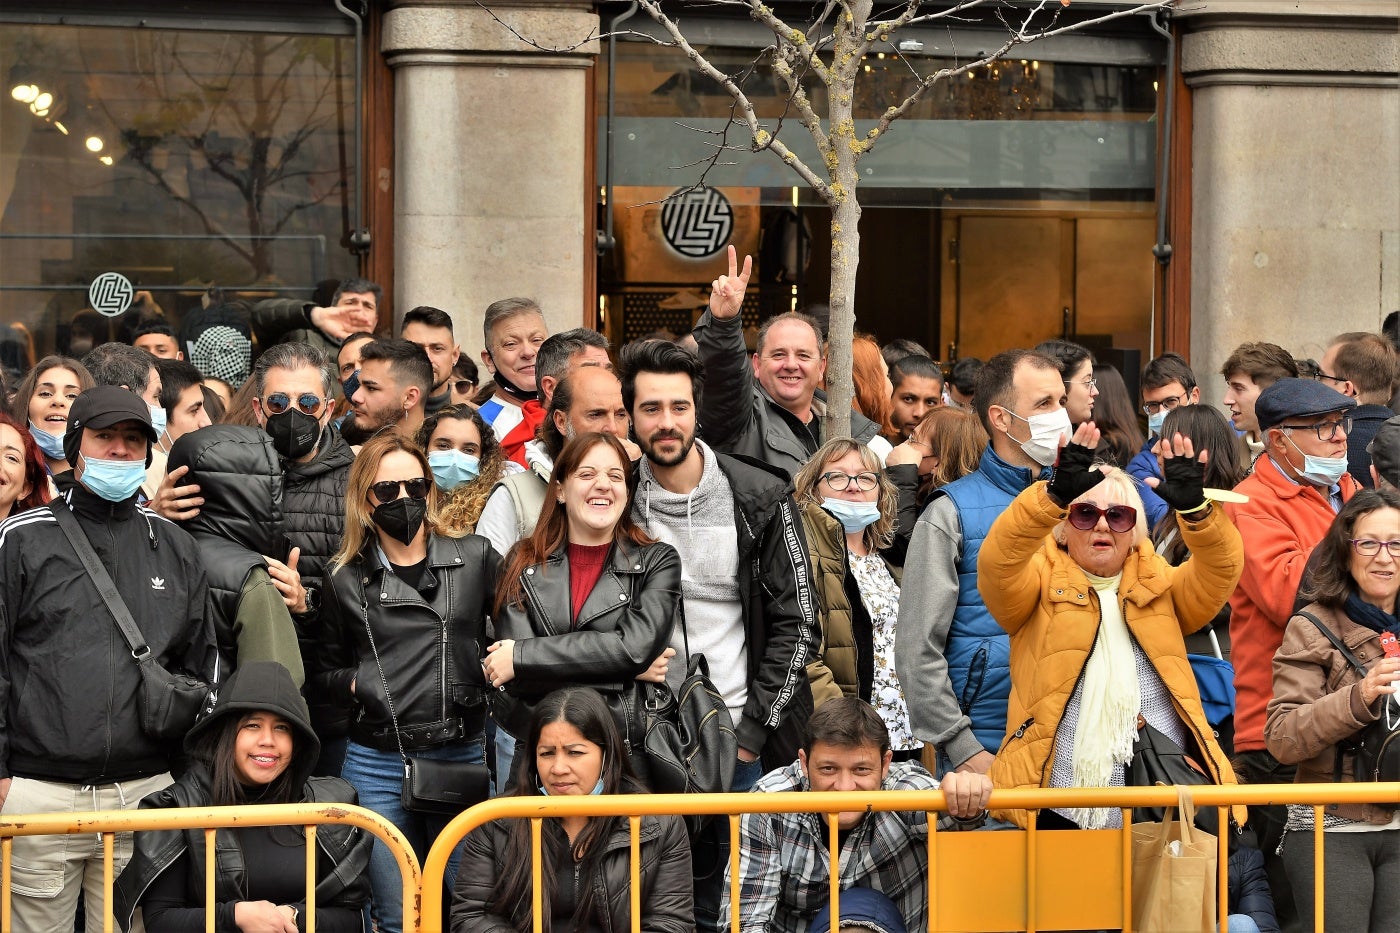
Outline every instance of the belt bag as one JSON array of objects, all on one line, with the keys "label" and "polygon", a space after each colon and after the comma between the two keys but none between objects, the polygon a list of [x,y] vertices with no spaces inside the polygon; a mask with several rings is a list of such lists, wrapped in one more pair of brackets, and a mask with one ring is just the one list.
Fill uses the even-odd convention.
[{"label": "belt bag", "polygon": [[[1383,696],[1383,714],[1377,721],[1365,727],[1350,738],[1339,743],[1334,766],[1334,782],[1341,782],[1343,771],[1342,762],[1344,753],[1353,756],[1353,779],[1358,782],[1384,781],[1389,782],[1400,780],[1400,719],[1397,715],[1396,696]],[[1341,654],[1363,680],[1367,670],[1336,634],[1316,616],[1301,610],[1298,614],[1310,620]]]},{"label": "belt bag", "polygon": [[65,503],[57,502],[52,509],[59,525],[97,588],[137,663],[141,679],[138,701],[141,727],[149,737],[164,740],[182,738],[210,703],[211,687],[194,676],[169,671],[157,661],[117,590],[114,583]]}]

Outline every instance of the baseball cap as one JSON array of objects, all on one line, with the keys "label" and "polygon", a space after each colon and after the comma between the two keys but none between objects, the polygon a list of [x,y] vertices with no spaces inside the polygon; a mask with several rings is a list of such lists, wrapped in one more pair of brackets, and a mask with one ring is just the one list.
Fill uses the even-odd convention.
[{"label": "baseball cap", "polygon": [[[157,441],[149,407],[143,398],[130,390],[119,386],[99,385],[82,392],[74,401],[69,411],[64,442],[65,457],[71,465],[75,462],[81,443],[83,430],[106,428],[127,421],[137,422],[142,428],[150,443]],[[147,455],[149,465],[149,443]]]},{"label": "baseball cap", "polygon": [[1282,378],[1262,391],[1255,402],[1255,414],[1261,431],[1277,426],[1291,419],[1310,417],[1353,408],[1358,403],[1353,399],[1313,379],[1291,378]]}]

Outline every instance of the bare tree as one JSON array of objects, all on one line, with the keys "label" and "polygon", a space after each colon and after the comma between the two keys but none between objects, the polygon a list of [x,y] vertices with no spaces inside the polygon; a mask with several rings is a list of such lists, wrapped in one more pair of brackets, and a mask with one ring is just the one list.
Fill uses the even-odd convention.
[{"label": "bare tree", "polygon": [[[899,0],[877,11],[874,0],[819,0],[809,23],[790,24],[763,0],[691,0],[687,2],[637,1],[662,29],[665,39],[630,30],[615,33],[674,47],[686,55],[700,73],[722,86],[734,100],[728,125],[715,133],[710,157],[689,167],[700,167],[698,180],[677,194],[704,185],[707,172],[735,150],[770,151],[792,169],[831,209],[830,345],[827,372],[829,403],[824,427],[828,437],[849,435],[853,392],[851,350],[855,319],[854,299],[860,239],[859,164],[890,131],[895,121],[908,114],[936,84],[993,64],[1019,46],[1168,6],[1173,0],[1150,0],[1065,23],[1060,16],[1071,0],[965,0],[937,3],[930,0]],[[945,25],[972,19],[996,21],[1004,31],[1000,44],[936,70],[920,70],[915,58],[900,57],[912,76],[912,89],[897,103],[887,107],[870,130],[858,134],[854,111],[866,56],[877,49],[897,49],[895,34],[908,27]],[[746,67],[730,74],[715,65],[687,39],[677,13],[704,7],[735,8],[770,29],[774,40]],[[770,65],[787,91],[784,115],[773,125],[761,119],[745,88],[746,80],[760,62]],[[789,115],[808,133],[822,162],[808,165],[783,138],[791,131]],[[729,138],[735,124],[748,132],[748,145],[734,145]],[[808,88],[814,83],[822,87],[826,113],[821,113]],[[519,39],[537,48],[542,47],[496,17]]]}]

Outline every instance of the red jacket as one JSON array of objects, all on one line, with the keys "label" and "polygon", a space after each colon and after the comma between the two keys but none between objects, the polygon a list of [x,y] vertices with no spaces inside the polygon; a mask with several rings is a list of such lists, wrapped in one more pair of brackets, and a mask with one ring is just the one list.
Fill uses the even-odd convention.
[{"label": "red jacket", "polygon": [[[1225,509],[1239,531],[1244,544],[1245,562],[1240,582],[1230,600],[1231,660],[1235,670],[1236,703],[1234,747],[1238,753],[1265,749],[1264,730],[1267,706],[1272,696],[1273,659],[1282,642],[1303,572],[1313,548],[1321,541],[1336,515],[1328,495],[1314,486],[1291,482],[1267,455],[1258,459],[1253,472],[1235,490],[1250,497],[1249,503],[1225,504]],[[1360,488],[1348,473],[1339,480],[1344,502]]]}]

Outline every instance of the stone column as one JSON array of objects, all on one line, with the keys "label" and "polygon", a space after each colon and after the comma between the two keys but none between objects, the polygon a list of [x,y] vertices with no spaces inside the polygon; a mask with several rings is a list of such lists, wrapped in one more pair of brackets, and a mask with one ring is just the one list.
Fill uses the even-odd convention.
[{"label": "stone column", "polygon": [[[593,204],[592,185],[585,175],[589,78],[597,41],[579,44],[597,30],[598,18],[589,2],[491,0],[491,13],[471,0],[436,0],[397,4],[384,15],[382,51],[395,73],[395,307],[397,314],[424,303],[451,312],[462,349],[473,356],[482,349],[481,320],[487,304],[504,297],[526,296],[538,299],[552,331],[578,326],[585,319],[585,268],[595,258],[584,238]],[[520,40],[493,17],[493,13],[538,47],[572,51],[548,52]]]},{"label": "stone column", "polygon": [[1320,358],[1331,336],[1350,330],[1378,330],[1386,312],[1400,309],[1400,4],[1392,0],[1329,0],[1325,3],[1277,2],[1273,0],[1206,0],[1179,17],[1183,25],[1181,69],[1193,96],[1191,294],[1192,363],[1210,399],[1218,403],[1224,391],[1218,368],[1240,342],[1261,340],[1277,343],[1300,358]]}]

